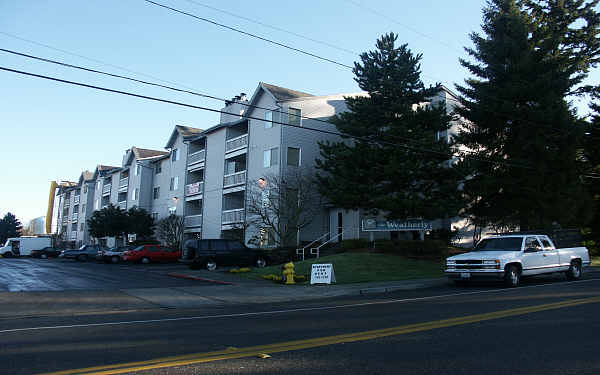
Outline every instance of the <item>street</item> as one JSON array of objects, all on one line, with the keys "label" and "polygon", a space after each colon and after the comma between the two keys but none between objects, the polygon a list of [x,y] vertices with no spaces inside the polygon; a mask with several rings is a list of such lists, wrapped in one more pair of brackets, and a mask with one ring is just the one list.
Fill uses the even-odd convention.
[{"label": "street", "polygon": [[0,291],[20,292],[41,291],[90,290],[111,290],[127,288],[140,288],[162,286],[179,286],[198,285],[198,282],[168,277],[167,272],[188,268],[181,264],[153,264],[147,265],[122,263],[118,264],[106,264],[94,261],[82,262],[66,259],[37,259],[25,257],[21,258],[0,259]]},{"label": "street", "polygon": [[[317,301],[229,306],[207,306],[201,309],[172,309],[63,316],[44,316],[26,319],[8,318],[0,320],[0,355],[3,359],[2,374],[34,374],[58,372],[62,374],[269,374],[274,373],[297,374],[346,373],[355,374],[596,374],[600,372],[600,361],[597,357],[597,334],[600,330],[600,279],[589,276],[580,282],[567,282],[562,279],[528,283],[517,289],[504,289],[496,285],[479,285],[459,289],[450,285],[420,290],[403,291],[382,295],[341,297]],[[267,353],[271,358],[258,358]]]}]

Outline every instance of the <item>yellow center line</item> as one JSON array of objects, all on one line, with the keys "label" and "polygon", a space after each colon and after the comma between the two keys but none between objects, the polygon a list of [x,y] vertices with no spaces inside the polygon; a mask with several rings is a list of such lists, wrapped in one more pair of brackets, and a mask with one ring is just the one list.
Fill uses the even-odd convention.
[{"label": "yellow center line", "polygon": [[440,320],[381,329],[329,336],[317,338],[298,340],[234,349],[160,358],[146,361],[142,361],[53,372],[39,375],[110,375],[161,368],[210,362],[228,359],[234,359],[257,356],[262,353],[274,353],[304,349],[336,344],[354,342],[424,331],[441,328],[461,325],[537,312],[557,309],[600,302],[600,297],[592,297],[526,307],[517,308]]}]

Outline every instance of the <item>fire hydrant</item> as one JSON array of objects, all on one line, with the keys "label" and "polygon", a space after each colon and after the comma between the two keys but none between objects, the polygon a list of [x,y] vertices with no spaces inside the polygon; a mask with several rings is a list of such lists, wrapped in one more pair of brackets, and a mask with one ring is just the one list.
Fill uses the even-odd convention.
[{"label": "fire hydrant", "polygon": [[294,278],[295,274],[294,267],[294,263],[290,261],[291,262],[284,264],[284,269],[282,273],[283,277],[285,280],[285,284],[288,285],[295,284]]}]

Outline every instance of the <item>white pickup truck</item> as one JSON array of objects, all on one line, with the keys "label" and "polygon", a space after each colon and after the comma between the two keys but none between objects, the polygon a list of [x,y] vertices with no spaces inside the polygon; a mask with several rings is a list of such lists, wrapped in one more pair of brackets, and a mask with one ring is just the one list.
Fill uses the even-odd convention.
[{"label": "white pickup truck", "polygon": [[569,280],[576,280],[582,277],[583,267],[590,266],[590,257],[586,247],[572,247],[556,248],[549,236],[541,234],[515,234],[513,235],[499,235],[487,237],[478,242],[473,251],[447,258],[445,273],[449,278],[458,284],[477,279],[491,279],[504,280],[507,286],[514,287],[519,285],[521,277],[560,272],[564,272]]}]

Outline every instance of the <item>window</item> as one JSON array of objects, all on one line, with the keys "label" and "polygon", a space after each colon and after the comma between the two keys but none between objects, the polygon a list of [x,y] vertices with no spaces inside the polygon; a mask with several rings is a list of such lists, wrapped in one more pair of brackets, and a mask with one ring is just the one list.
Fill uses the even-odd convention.
[{"label": "window", "polygon": [[83,193],[85,194],[86,192],[87,194],[88,188],[87,184],[84,184],[83,189]]},{"label": "window", "polygon": [[171,177],[170,184],[170,190],[173,191],[178,189],[178,184],[179,180],[178,176],[174,176],[176,177]]},{"label": "window", "polygon": [[174,149],[172,150],[172,154],[171,156],[172,162],[178,161],[179,159],[179,149]]},{"label": "window", "polygon": [[71,228],[73,232],[74,231],[77,231],[77,223],[73,223]]},{"label": "window", "polygon": [[265,114],[265,121],[264,125],[265,129],[272,128],[273,124],[273,112],[271,111],[266,111]]},{"label": "window", "polygon": [[536,252],[537,251],[541,251],[542,249],[541,245],[537,239],[538,238],[532,237],[527,237],[526,240],[525,245],[525,249],[534,248]]},{"label": "window", "polygon": [[100,209],[99,208],[100,201],[98,200],[95,201],[94,209],[96,210]]},{"label": "window", "polygon": [[169,207],[168,211],[169,213],[169,215],[175,215],[176,213],[176,207]]},{"label": "window", "polygon": [[554,248],[548,240],[544,238],[541,239],[542,243],[542,244],[545,250],[549,251],[554,250]]},{"label": "window", "polygon": [[157,212],[153,212],[151,215],[152,219],[156,222],[158,219],[158,214]]},{"label": "window", "polygon": [[140,189],[136,188],[132,191],[132,200],[137,200],[139,196],[139,190]]},{"label": "window", "polygon": [[101,180],[98,180],[97,183],[97,190],[100,190],[101,188]]},{"label": "window", "polygon": [[160,174],[162,171],[162,163],[159,162],[155,167],[155,174]]},{"label": "window", "polygon": [[264,151],[264,161],[263,166],[266,167],[270,167],[276,165],[278,165],[279,157],[279,151],[277,147]]},{"label": "window", "polygon": [[300,148],[288,147],[287,152],[287,165],[290,166],[300,166],[301,164],[301,155]]},{"label": "window", "polygon": [[84,223],[81,223],[80,226],[80,231],[84,231]]},{"label": "window", "polygon": [[301,126],[301,110],[299,109],[291,108],[291,106],[288,110],[288,124],[290,125]]},{"label": "window", "polygon": [[141,170],[141,166],[140,164],[136,164],[136,166],[134,170],[134,173],[137,177],[140,174]]},{"label": "window", "polygon": [[160,187],[154,187],[153,192],[153,199],[158,199],[160,196]]},{"label": "window", "polygon": [[84,214],[86,210],[86,204],[82,204],[81,209],[81,213]]}]

